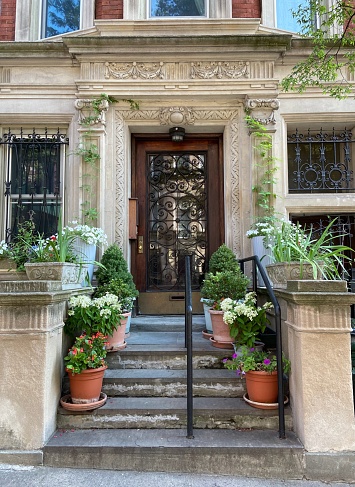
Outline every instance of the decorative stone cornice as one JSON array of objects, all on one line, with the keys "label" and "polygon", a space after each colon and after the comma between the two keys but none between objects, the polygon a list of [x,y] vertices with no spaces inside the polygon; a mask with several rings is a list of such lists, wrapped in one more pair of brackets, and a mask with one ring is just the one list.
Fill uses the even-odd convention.
[{"label": "decorative stone cornice", "polygon": [[246,98],[245,103],[245,108],[248,113],[250,113],[251,117],[258,122],[264,124],[262,125],[274,124],[276,123],[275,118],[275,111],[279,109],[280,103],[278,99],[254,99]]},{"label": "decorative stone cornice", "polygon": [[114,78],[123,80],[124,79],[165,79],[165,74],[163,69],[164,63],[162,62],[153,63],[133,62],[125,63],[105,62],[105,78],[107,79]]},{"label": "decorative stone cornice", "polygon": [[249,78],[249,62],[239,61],[234,63],[217,61],[215,62],[191,62],[191,78],[212,79],[210,78],[225,79]]},{"label": "decorative stone cornice", "polygon": [[160,109],[160,124],[163,125],[170,125],[168,124],[174,125],[178,124],[189,125],[193,125],[195,122],[195,117],[192,109],[187,107],[167,107]]}]

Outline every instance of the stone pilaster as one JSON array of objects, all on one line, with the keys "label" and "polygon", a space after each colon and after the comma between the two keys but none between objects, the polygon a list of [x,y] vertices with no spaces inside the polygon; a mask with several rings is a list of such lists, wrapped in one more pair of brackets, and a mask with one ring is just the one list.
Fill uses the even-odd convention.
[{"label": "stone pilaster", "polygon": [[70,295],[71,291],[61,291],[59,283],[42,281],[9,281],[0,283],[0,450],[39,450],[56,429],[56,413],[60,397],[62,364],[62,332],[66,302]]},{"label": "stone pilaster", "polygon": [[287,317],[284,323],[287,327],[288,355],[291,361],[290,389],[295,431],[307,450],[315,452],[344,451],[355,451],[355,428],[350,347],[350,305],[355,302],[355,295],[347,292],[345,281],[288,281],[287,291],[276,291],[277,298],[281,301],[281,305],[287,304]]}]

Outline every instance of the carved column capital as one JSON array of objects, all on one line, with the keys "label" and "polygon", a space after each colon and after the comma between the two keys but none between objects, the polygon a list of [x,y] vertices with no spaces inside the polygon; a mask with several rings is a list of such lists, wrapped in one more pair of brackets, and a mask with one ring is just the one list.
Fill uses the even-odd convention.
[{"label": "carved column capital", "polygon": [[94,110],[93,103],[93,99],[77,99],[75,102],[75,107],[78,111],[78,122],[80,125],[91,126],[101,124],[105,126],[106,124],[106,119],[105,115],[109,107],[109,103],[106,99],[101,100],[100,104],[97,108],[98,112]]},{"label": "carved column capital", "polygon": [[276,123],[275,118],[275,111],[279,109],[280,103],[278,99],[256,99],[246,98],[245,103],[245,107],[246,111],[250,114],[252,118],[263,125],[274,124]]}]

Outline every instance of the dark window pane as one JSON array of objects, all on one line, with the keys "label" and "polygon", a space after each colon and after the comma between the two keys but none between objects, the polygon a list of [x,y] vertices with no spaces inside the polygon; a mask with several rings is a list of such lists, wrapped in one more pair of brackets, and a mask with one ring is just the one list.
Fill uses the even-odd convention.
[{"label": "dark window pane", "polygon": [[151,17],[158,17],[162,16],[166,17],[173,16],[206,16],[205,0],[151,0]]},{"label": "dark window pane", "polygon": [[65,33],[77,30],[80,28],[80,0],[47,0],[46,17],[45,37],[48,37]]}]

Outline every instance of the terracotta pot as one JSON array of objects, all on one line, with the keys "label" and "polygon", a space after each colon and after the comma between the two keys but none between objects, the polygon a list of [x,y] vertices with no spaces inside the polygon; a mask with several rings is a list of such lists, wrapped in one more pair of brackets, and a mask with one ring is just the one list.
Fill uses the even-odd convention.
[{"label": "terracotta pot", "polygon": [[120,324],[110,337],[108,335],[107,341],[108,345],[106,346],[107,350],[116,349],[122,347],[125,343],[126,323],[127,325],[128,318],[131,314],[131,312],[127,313],[123,313],[124,318],[120,320]]},{"label": "terracotta pot", "polygon": [[86,404],[99,401],[103,380],[104,373],[108,366],[103,366],[98,368],[83,370],[81,373],[73,375],[70,370],[67,370],[70,384],[70,391],[71,399],[74,404]]},{"label": "terracotta pot", "polygon": [[213,337],[216,342],[223,343],[227,343],[229,344],[233,342],[233,338],[230,336],[229,325],[223,322],[223,317],[224,311],[218,311],[210,309],[209,311],[211,318],[212,323]]},{"label": "terracotta pot", "polygon": [[278,398],[278,378],[277,371],[272,372],[271,374],[263,371],[249,371],[245,373],[246,381],[246,385],[248,396],[250,400],[259,403],[276,403]]}]

